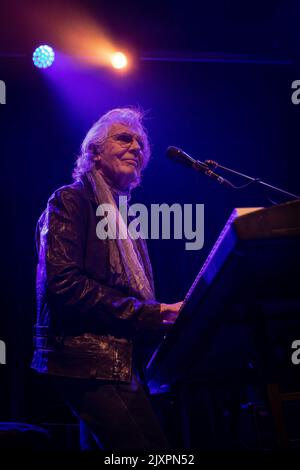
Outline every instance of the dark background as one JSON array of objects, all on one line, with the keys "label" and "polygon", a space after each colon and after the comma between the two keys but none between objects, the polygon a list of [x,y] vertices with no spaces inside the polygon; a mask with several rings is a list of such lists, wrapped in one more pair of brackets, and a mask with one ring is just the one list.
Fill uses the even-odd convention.
[{"label": "dark background", "polygon": [[[25,419],[31,412],[33,397],[29,367],[32,350],[32,328],[35,312],[35,296],[34,289],[35,267],[34,233],[36,222],[51,193],[58,187],[71,182],[71,171],[82,140],[92,123],[105,112],[117,106],[137,105],[148,111],[146,121],[152,145],[152,159],[140,187],[133,196],[133,202],[154,203],[205,203],[205,243],[201,251],[185,251],[184,241],[162,240],[148,242],[156,283],[157,296],[160,301],[173,302],[183,299],[233,208],[248,206],[267,206],[271,204],[261,188],[252,186],[242,191],[231,191],[206,178],[166,159],[165,152],[168,145],[179,146],[199,160],[209,158],[295,193],[300,193],[299,174],[299,139],[300,107],[291,103],[291,83],[300,77],[300,2],[275,1],[229,2],[222,1],[100,2],[90,0],[85,2],[53,2],[47,7],[39,2],[5,2],[1,7],[0,58],[0,79],[5,81],[7,89],[7,104],[0,107],[1,190],[2,196],[1,250],[0,338],[7,343],[7,365],[0,365],[0,419]],[[59,38],[37,23],[30,23],[42,5],[46,12],[80,7],[97,22],[104,25],[115,41],[133,51],[136,59],[134,69],[122,75],[103,67],[81,66],[66,59],[66,53],[59,50]],[[30,57],[35,46],[50,43],[57,52],[57,59],[49,73],[34,68]],[[270,191],[267,195],[279,203],[285,199]]]}]

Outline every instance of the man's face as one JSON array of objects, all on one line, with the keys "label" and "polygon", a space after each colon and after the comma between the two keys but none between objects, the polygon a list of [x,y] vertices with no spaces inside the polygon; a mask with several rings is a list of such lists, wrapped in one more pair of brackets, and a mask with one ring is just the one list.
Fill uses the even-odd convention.
[{"label": "man's face", "polygon": [[109,130],[108,135],[103,144],[99,155],[94,159],[100,163],[98,163],[99,167],[108,178],[111,179],[114,184],[121,189],[127,189],[130,184],[140,176],[140,174],[143,162],[143,139],[138,129],[134,129],[122,124],[113,124]]}]

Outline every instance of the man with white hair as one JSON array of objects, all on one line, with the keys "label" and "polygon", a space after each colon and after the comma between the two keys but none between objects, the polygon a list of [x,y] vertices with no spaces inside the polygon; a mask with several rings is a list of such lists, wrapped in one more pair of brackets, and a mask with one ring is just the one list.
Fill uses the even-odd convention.
[{"label": "man with white hair", "polygon": [[[174,323],[182,303],[171,304],[158,303],[155,299],[152,271],[145,240],[131,238],[118,208],[118,197],[126,195],[129,199],[131,190],[140,183],[142,172],[148,164],[150,153],[148,138],[142,123],[143,114],[138,110],[131,108],[120,108],[109,111],[94,124],[85,137],[73,174],[75,182],[59,189],[50,197],[47,207],[39,220],[37,234],[37,243],[39,258],[37,270],[37,296],[38,312],[35,330],[35,349],[32,366],[38,372],[53,376],[73,410],[81,421],[81,429],[93,436],[98,447],[108,449],[161,449],[167,447],[167,442],[151,407],[137,369],[139,351],[136,340],[161,330],[165,325]],[[113,238],[97,237],[96,230],[99,219],[96,214],[97,206],[108,203],[114,210],[117,222],[117,233],[123,236]]]}]

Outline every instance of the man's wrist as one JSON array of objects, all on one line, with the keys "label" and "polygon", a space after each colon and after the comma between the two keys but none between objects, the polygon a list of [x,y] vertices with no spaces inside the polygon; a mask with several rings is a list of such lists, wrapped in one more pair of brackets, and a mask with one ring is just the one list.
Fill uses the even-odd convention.
[{"label": "man's wrist", "polygon": [[167,304],[163,303],[161,303],[160,306],[160,312],[161,314],[165,312],[166,310]]}]

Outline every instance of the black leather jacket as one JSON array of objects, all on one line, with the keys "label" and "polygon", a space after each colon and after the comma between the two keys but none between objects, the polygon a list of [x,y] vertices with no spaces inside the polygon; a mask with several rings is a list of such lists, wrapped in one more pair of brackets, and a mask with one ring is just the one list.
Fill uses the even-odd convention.
[{"label": "black leather jacket", "polygon": [[[137,337],[142,333],[161,330],[162,324],[159,302],[145,301],[132,296],[128,286],[118,290],[108,282],[110,270],[107,241],[98,239],[96,233],[96,226],[99,221],[96,216],[97,205],[92,188],[87,178],[84,175],[80,181],[58,189],[50,198],[46,209],[39,220],[37,228],[37,245],[39,258],[37,269],[37,323],[35,329],[35,347],[32,368],[40,372],[68,377],[91,378],[118,381],[130,381],[132,369],[133,346]],[[137,245],[143,258],[147,248],[144,240],[138,239]],[[146,272],[152,285],[153,281],[150,268],[146,265]]]}]

